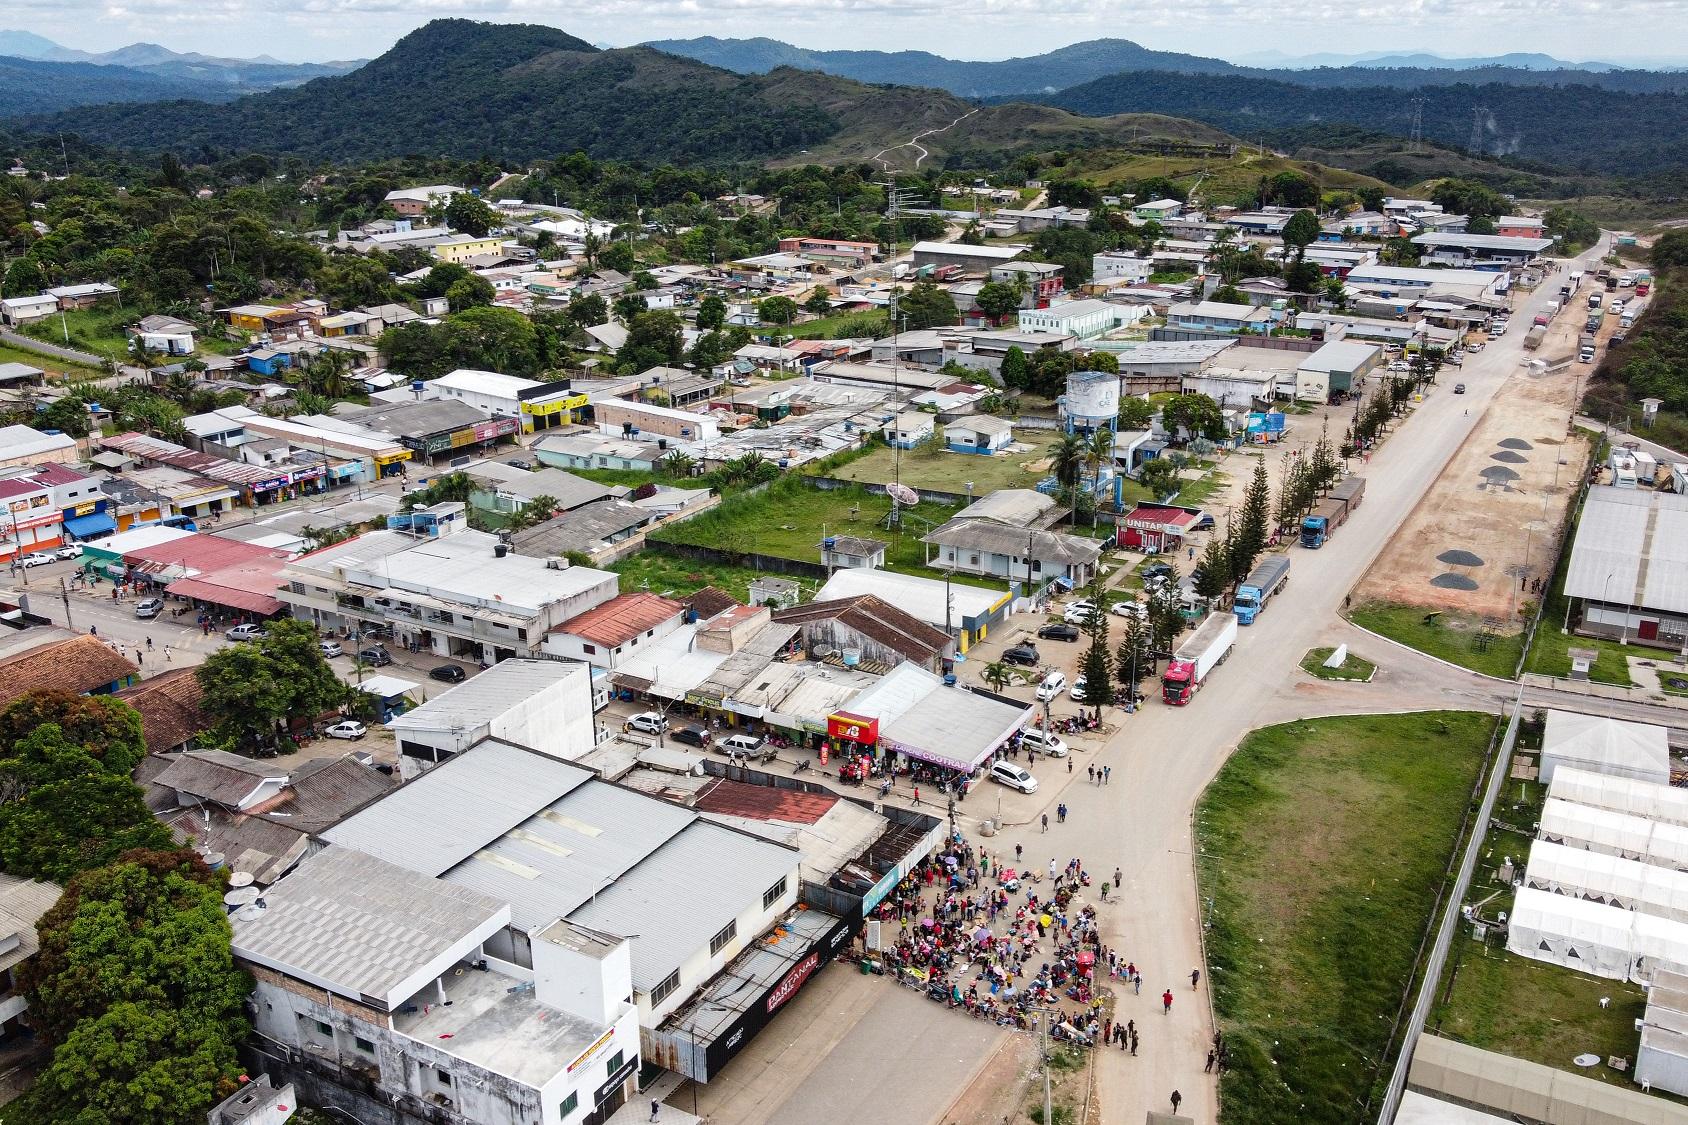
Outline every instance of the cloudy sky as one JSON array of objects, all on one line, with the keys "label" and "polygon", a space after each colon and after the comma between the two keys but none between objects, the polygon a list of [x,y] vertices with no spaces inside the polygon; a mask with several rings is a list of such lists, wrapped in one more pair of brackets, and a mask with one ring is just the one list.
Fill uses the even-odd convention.
[{"label": "cloudy sky", "polygon": [[1176,4],[1130,4],[1112,0],[990,0],[945,4],[929,0],[601,0],[583,9],[541,0],[9,0],[0,25],[35,32],[69,47],[98,51],[146,40],[177,50],[242,57],[266,54],[290,61],[374,57],[402,35],[432,18],[453,17],[549,24],[594,42],[619,45],[655,38],[768,36],[816,49],[922,49],[955,58],[984,59],[1033,54],[1076,41],[1106,36],[1131,39],[1150,47],[1234,59],[1275,51],[1298,55],[1326,52],[1429,51],[1449,56],[1538,51],[1572,59],[1654,64],[1688,59],[1688,0],[1631,0],[1616,6],[1593,0],[1494,0],[1481,6],[1448,0],[1348,0],[1286,0],[1267,9],[1237,0],[1189,0]]}]

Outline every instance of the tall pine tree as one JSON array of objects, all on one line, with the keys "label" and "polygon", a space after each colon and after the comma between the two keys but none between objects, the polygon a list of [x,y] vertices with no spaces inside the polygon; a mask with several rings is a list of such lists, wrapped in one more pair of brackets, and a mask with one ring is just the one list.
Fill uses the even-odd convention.
[{"label": "tall pine tree", "polygon": [[1112,652],[1109,647],[1109,615],[1105,612],[1099,575],[1092,583],[1089,596],[1094,608],[1084,627],[1091,642],[1082,659],[1079,669],[1085,683],[1085,704],[1094,706],[1096,720],[1100,722],[1103,703],[1110,699],[1113,676]]},{"label": "tall pine tree", "polygon": [[1240,581],[1247,576],[1259,556],[1265,549],[1270,536],[1271,504],[1270,486],[1263,458],[1257,461],[1252,479],[1245,493],[1241,515],[1234,526],[1235,534],[1231,552],[1230,565],[1234,579]]}]

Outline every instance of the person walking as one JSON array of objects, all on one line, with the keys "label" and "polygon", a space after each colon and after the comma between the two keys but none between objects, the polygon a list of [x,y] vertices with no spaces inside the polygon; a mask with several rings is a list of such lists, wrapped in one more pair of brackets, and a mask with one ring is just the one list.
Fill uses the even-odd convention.
[{"label": "person walking", "polygon": [[1180,1105],[1183,1099],[1179,1091],[1175,1089],[1172,1093],[1170,1100],[1173,1112],[1176,1116]]},{"label": "person walking", "polygon": [[[651,1104],[651,1115],[649,1119],[653,1123],[659,1121],[660,1103],[657,1099],[652,1099]],[[1175,1102],[1174,1107],[1176,1110],[1176,1093],[1174,1096]]]},{"label": "person walking", "polygon": [[1100,897],[1103,902],[1107,902],[1110,888],[1110,884],[1106,882],[1101,884],[1100,893]]},{"label": "person walking", "polygon": [[1134,987],[1134,995],[1140,995],[1141,989],[1142,977],[1140,973],[1133,974],[1132,982]]},{"label": "person walking", "polygon": [[1123,886],[1122,869],[1116,865],[1114,872],[1113,884],[1117,887]]},{"label": "person walking", "polygon": [[1094,765],[1087,765],[1087,775],[1092,784],[1094,784],[1096,771]]},{"label": "person walking", "polygon": [[1136,1057],[1140,1039],[1139,1034],[1134,1031],[1130,1037],[1130,1052],[1133,1057]]},{"label": "person walking", "polygon": [[1057,877],[1057,872],[1056,861],[1053,857],[1049,862],[1049,877],[1053,880]]},{"label": "person walking", "polygon": [[1023,850],[1023,845],[1017,843],[1015,846],[1015,857],[1017,867],[1022,862]]},{"label": "person walking", "polygon": [[1041,828],[1043,833],[1047,833],[1049,823],[1049,819],[1047,813],[1043,813],[1041,819]]},{"label": "person walking", "polygon": [[1069,755],[1067,764],[1069,774],[1074,773],[1074,762],[1071,756]]},{"label": "person walking", "polygon": [[1103,767],[1103,785],[1108,784],[1111,780],[1111,765]]},{"label": "person walking", "polygon": [[146,650],[149,652],[153,651],[154,647],[154,642],[149,634],[146,638]]},{"label": "person walking", "polygon": [[1173,1003],[1173,995],[1172,990],[1168,989],[1164,991],[1162,998],[1163,1002],[1163,1014],[1169,1014]]},{"label": "person walking", "polygon": [[1199,968],[1192,970],[1190,975],[1192,992],[1198,987],[1201,974]]},{"label": "person walking", "polygon": [[1207,1073],[1212,1073],[1216,1058],[1216,1052],[1213,1048],[1207,1052],[1205,1071]]},{"label": "person walking", "polygon": [[921,803],[920,792],[918,786],[913,787],[913,804],[920,807]]}]

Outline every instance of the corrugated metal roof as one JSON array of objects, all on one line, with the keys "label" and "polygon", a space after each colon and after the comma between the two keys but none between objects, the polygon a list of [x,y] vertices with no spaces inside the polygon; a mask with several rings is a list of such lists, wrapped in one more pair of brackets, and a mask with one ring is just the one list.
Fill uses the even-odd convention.
[{"label": "corrugated metal roof", "polygon": [[1688,496],[1604,486],[1590,488],[1567,567],[1566,594],[1571,597],[1642,607],[1665,612],[1688,613]]},{"label": "corrugated metal roof", "polygon": [[[795,892],[799,854],[794,850],[699,819],[601,894],[569,916],[571,922],[607,932],[638,936],[632,946],[632,974],[635,988],[647,992],[706,944],[782,878],[789,878],[788,891]],[[740,940],[755,940],[756,934],[740,934]]]},{"label": "corrugated metal roof", "polygon": [[561,796],[593,779],[591,773],[576,766],[498,741],[488,741],[439,765],[373,805],[322,834],[325,840],[361,851],[426,875],[439,876]]},{"label": "corrugated metal roof", "polygon": [[509,659],[502,661],[404,714],[395,717],[386,725],[395,732],[452,730],[475,731],[541,692],[576,676],[589,682],[590,673],[587,665],[570,661]]}]

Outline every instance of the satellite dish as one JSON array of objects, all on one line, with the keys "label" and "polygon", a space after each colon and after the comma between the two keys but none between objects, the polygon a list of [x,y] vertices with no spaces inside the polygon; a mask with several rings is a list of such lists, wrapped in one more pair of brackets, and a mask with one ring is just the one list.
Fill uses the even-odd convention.
[{"label": "satellite dish", "polygon": [[888,484],[886,488],[887,495],[899,505],[912,507],[919,503],[919,494],[912,488],[899,482]]}]

